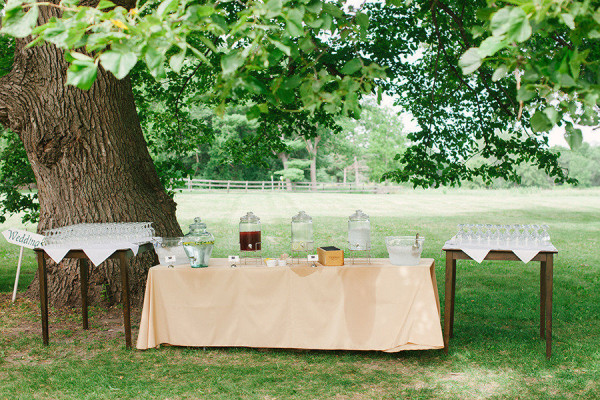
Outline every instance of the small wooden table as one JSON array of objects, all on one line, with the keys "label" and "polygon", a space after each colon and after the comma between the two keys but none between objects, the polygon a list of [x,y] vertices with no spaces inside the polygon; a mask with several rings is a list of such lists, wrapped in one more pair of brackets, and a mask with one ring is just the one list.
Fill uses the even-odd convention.
[{"label": "small wooden table", "polygon": [[[128,249],[119,249],[106,259],[119,259],[122,284],[122,290],[123,316],[126,344],[126,348],[132,348],[131,333],[129,287],[128,260],[134,256],[133,252]],[[43,344],[48,346],[49,342],[48,311],[48,298],[47,283],[46,252],[42,249],[35,249],[37,254],[40,297],[41,315]],[[88,329],[88,306],[87,295],[89,270],[88,261],[88,257],[83,250],[77,249],[69,251],[64,258],[72,258],[79,259],[82,306],[82,323],[84,331]],[[137,255],[147,251],[153,250],[153,245],[150,243],[140,245]]]},{"label": "small wooden table", "polygon": [[[540,251],[531,261],[540,261],[540,337],[546,340],[546,353],[547,359],[551,357],[552,312],[553,274],[553,257],[558,251]],[[444,325],[444,350],[447,355],[449,347],[449,340],[453,335],[455,294],[456,278],[456,260],[473,260],[461,250],[446,248],[442,248],[446,253],[445,282],[445,302]],[[511,250],[491,250],[484,260],[494,260],[521,261]]]}]

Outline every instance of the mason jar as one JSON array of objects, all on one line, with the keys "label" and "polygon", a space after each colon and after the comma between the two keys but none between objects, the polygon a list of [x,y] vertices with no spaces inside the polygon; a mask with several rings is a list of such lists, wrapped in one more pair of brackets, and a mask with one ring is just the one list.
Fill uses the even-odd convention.
[{"label": "mason jar", "polygon": [[291,251],[312,251],[314,248],[313,229],[312,218],[302,210],[292,218],[291,227]]},{"label": "mason jar", "polygon": [[248,213],[240,218],[239,229],[239,235],[240,251],[261,251],[261,229],[260,218],[251,212],[246,212]]},{"label": "mason jar", "polygon": [[371,240],[370,236],[371,230],[369,216],[360,210],[356,210],[356,212],[349,216],[348,225],[348,245],[350,250],[360,250],[362,251],[371,249]]}]

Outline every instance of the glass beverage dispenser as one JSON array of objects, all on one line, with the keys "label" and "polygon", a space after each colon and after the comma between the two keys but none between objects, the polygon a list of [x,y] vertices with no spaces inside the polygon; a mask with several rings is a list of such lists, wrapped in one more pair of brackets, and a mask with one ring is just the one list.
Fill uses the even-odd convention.
[{"label": "glass beverage dispenser", "polygon": [[214,245],[214,236],[206,230],[206,224],[201,222],[200,218],[196,217],[193,223],[189,226],[190,232],[183,237],[183,247],[190,261],[190,265],[194,268],[207,267],[209,262]]},{"label": "glass beverage dispenser", "polygon": [[349,217],[348,224],[348,238],[349,250],[363,251],[371,249],[371,246],[370,231],[371,233],[369,216],[360,210],[356,210],[356,212]]},{"label": "glass beverage dispenser", "polygon": [[291,229],[291,250],[301,252],[308,251],[312,251],[314,248],[313,229],[312,218],[302,210],[292,218]]},{"label": "glass beverage dispenser", "polygon": [[246,215],[240,218],[239,229],[239,235],[240,251],[261,251],[261,229],[260,218],[251,212],[248,212]]}]

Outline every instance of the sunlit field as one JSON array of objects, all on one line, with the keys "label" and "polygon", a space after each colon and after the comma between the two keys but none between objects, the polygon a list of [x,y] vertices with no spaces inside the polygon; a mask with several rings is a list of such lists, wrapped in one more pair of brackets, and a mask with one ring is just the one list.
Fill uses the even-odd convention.
[{"label": "sunlit field", "polygon": [[[33,252],[26,251],[18,302],[12,306],[10,299],[19,249],[0,239],[0,398],[117,398],[318,399],[362,399],[419,398],[446,399],[483,398],[580,398],[596,399],[600,397],[600,190],[448,190],[407,191],[392,195],[255,192],[226,193],[210,192],[177,194],[178,218],[186,234],[193,217],[200,216],[217,239],[213,256],[224,257],[236,251],[239,218],[250,210],[262,219],[264,257],[289,252],[291,217],[302,209],[313,217],[316,244],[345,246],[348,216],[359,208],[371,216],[374,257],[387,257],[383,240],[386,235],[425,235],[424,257],[435,258],[440,297],[443,305],[444,270],[443,243],[454,234],[458,223],[548,223],[553,242],[560,252],[555,259],[553,331],[553,357],[546,361],[544,340],[539,339],[539,263],[495,262],[459,262],[457,282],[455,332],[449,356],[440,351],[419,351],[390,354],[371,352],[266,350],[231,348],[210,349],[166,347],[145,351],[125,351],[119,307],[106,310],[94,306],[90,310],[90,332],[81,331],[79,310],[52,310],[50,320],[51,346],[42,347],[38,304],[21,296],[35,272]],[[18,217],[11,217],[0,229],[23,228]],[[139,312],[133,313],[134,339],[137,335]]]}]

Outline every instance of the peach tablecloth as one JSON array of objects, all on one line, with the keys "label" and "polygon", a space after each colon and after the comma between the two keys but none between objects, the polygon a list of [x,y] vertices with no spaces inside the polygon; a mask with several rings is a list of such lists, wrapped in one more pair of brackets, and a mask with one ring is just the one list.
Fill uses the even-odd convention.
[{"label": "peach tablecloth", "polygon": [[341,267],[269,267],[249,266],[230,268],[226,259],[212,259],[208,268],[194,269],[188,267],[170,268],[157,266],[150,269],[148,277],[137,345],[137,349],[147,349],[163,344],[183,346],[319,349],[374,350],[393,352],[404,350],[443,349],[439,304],[433,259],[423,259],[419,266],[392,266],[387,259],[374,259],[371,265],[349,265]]}]

